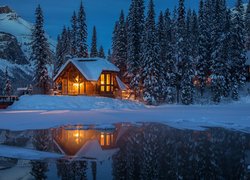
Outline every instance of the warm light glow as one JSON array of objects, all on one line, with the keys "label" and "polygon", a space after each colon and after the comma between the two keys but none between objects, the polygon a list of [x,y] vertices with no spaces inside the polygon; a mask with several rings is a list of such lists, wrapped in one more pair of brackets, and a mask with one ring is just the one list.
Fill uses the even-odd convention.
[{"label": "warm light glow", "polygon": [[79,82],[79,76],[78,76],[75,78],[76,82]]},{"label": "warm light glow", "polygon": [[105,144],[104,134],[101,134],[100,143],[101,146],[104,146]]},{"label": "warm light glow", "polygon": [[78,88],[79,84],[77,83],[73,83],[73,87],[74,86]]},{"label": "warm light glow", "polygon": [[74,137],[78,138],[79,136],[80,138],[80,134],[78,132],[74,134]]},{"label": "warm light glow", "polygon": [[104,74],[101,74],[101,84],[103,85],[105,83],[105,79],[104,81],[105,77]]}]

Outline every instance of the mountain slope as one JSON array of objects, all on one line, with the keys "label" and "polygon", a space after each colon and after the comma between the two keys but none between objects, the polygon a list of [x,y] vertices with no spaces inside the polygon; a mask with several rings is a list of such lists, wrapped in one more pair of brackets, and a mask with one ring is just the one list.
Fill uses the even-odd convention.
[{"label": "mountain slope", "polygon": [[[14,93],[17,87],[24,87],[30,84],[34,73],[34,63],[31,59],[31,52],[32,33],[33,25],[23,19],[18,15],[10,8],[7,6],[0,6],[0,94],[2,93],[4,86],[4,74],[6,69],[8,69],[9,75],[12,82]],[[55,52],[55,48],[56,42],[47,36],[48,41],[53,54]],[[48,71],[52,71],[51,69]]]}]

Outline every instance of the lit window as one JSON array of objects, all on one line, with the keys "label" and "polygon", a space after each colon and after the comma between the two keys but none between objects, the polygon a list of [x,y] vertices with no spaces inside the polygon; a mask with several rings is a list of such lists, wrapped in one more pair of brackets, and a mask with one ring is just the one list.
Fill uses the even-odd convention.
[{"label": "lit window", "polygon": [[105,82],[105,75],[103,74],[101,74],[101,84],[103,84],[104,86]]},{"label": "lit window", "polygon": [[111,77],[111,84],[112,86],[114,84],[114,80],[112,75]]},{"label": "lit window", "polygon": [[110,83],[110,74],[106,74],[106,84],[109,85]]},{"label": "lit window", "polygon": [[109,92],[110,92],[110,86],[106,86],[106,91]]},{"label": "lit window", "polygon": [[101,146],[104,146],[105,144],[104,134],[101,134],[100,142]]},{"label": "lit window", "polygon": [[104,92],[105,91],[105,87],[103,86],[101,86],[101,91]]},{"label": "lit window", "polygon": [[106,145],[109,146],[110,144],[110,135],[108,133],[106,136]]}]

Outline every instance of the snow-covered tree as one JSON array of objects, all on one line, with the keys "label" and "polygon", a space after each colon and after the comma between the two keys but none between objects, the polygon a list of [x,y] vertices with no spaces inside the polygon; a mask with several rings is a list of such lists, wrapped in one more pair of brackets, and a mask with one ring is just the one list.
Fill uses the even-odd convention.
[{"label": "snow-covered tree", "polygon": [[163,71],[162,65],[160,64],[159,51],[159,46],[157,36],[155,21],[155,16],[154,5],[153,0],[150,0],[148,8],[148,11],[145,26],[145,33],[143,45],[143,49],[144,51],[142,56],[143,58],[143,67],[141,71],[141,75],[143,80],[142,88],[143,92],[143,100],[148,104],[156,104],[160,101],[161,95],[161,88],[162,78],[161,74]]},{"label": "snow-covered tree", "polygon": [[4,92],[3,94],[7,96],[11,96],[12,90],[12,85],[10,80],[9,77],[7,67],[6,69],[4,79],[5,82],[4,89],[3,88]]},{"label": "snow-covered tree", "polygon": [[98,57],[106,59],[104,58],[106,58],[103,46],[101,45],[99,49],[98,56]]},{"label": "snow-covered tree", "polygon": [[167,9],[164,16],[164,22],[166,42],[165,53],[165,59],[163,62],[163,71],[165,78],[165,86],[164,90],[165,94],[165,99],[167,103],[174,103],[176,98],[176,92],[175,88],[176,82],[176,74],[175,61],[176,63],[175,56],[175,52],[174,50],[175,42],[173,39],[173,22],[170,16],[170,12],[169,9]]},{"label": "snow-covered tree", "polygon": [[243,11],[244,13],[243,5],[241,0],[237,0],[237,3],[234,15],[233,14],[232,31],[231,43],[232,49],[230,56],[232,60],[231,65],[231,71],[232,91],[232,99],[237,100],[239,97],[239,88],[244,85],[246,79],[245,68],[246,59],[244,33],[244,28]]},{"label": "snow-covered tree", "polygon": [[77,30],[77,56],[80,57],[88,57],[87,37],[87,31],[86,16],[82,1],[81,2],[78,14],[77,21],[78,25]]},{"label": "snow-covered tree", "polygon": [[108,49],[107,60],[113,63],[112,60],[112,54],[110,49]]},{"label": "snow-covered tree", "polygon": [[246,13],[245,16],[245,25],[246,39],[246,49],[249,50],[250,50],[250,0],[249,1],[247,7]]},{"label": "snow-covered tree", "polygon": [[97,43],[97,37],[96,28],[94,25],[93,29],[92,40],[91,44],[91,48],[90,57],[97,57],[98,56]]},{"label": "snow-covered tree", "polygon": [[213,17],[212,38],[212,53],[211,72],[211,76],[212,82],[211,86],[212,94],[212,99],[215,103],[219,103],[221,99],[221,98],[224,94],[224,90],[225,90],[227,86],[226,77],[229,75],[227,66],[228,60],[224,52],[226,44],[224,41],[225,34],[224,29],[226,10],[226,6],[225,1],[216,0],[214,6],[212,7],[214,10]]},{"label": "snow-covered tree", "polygon": [[199,24],[198,43],[198,54],[196,66],[197,76],[199,83],[198,87],[200,91],[201,97],[205,94],[204,93],[206,86],[206,81],[209,74],[209,62],[208,62],[210,58],[209,57],[209,48],[208,50],[209,44],[209,39],[206,19],[204,9],[204,5],[203,0],[200,1],[199,14],[199,18],[198,16]]},{"label": "snow-covered tree", "polygon": [[33,30],[32,37],[33,41],[32,42],[32,57],[35,61],[36,68],[34,80],[35,85],[39,88],[42,93],[47,93],[50,85],[48,73],[46,65],[51,62],[50,61],[50,52],[49,45],[47,41],[43,27],[43,23],[44,23],[42,10],[39,4],[38,6],[35,13],[36,17],[35,25]]},{"label": "snow-covered tree", "polygon": [[125,77],[124,76],[127,71],[127,33],[126,24],[123,11],[121,11],[119,20],[117,24],[117,26],[114,31],[114,39],[112,39],[116,42],[113,42],[114,51],[113,52],[113,62],[120,70],[121,77]]},{"label": "snow-covered tree", "polygon": [[71,23],[71,28],[70,32],[71,36],[70,37],[71,43],[70,48],[71,46],[71,55],[72,57],[76,57],[77,55],[77,35],[78,33],[77,28],[78,30],[77,19],[76,12],[74,11],[72,16]]},{"label": "snow-covered tree", "polygon": [[63,30],[61,34],[58,38],[58,42],[56,48],[56,60],[55,69],[55,73],[57,73],[63,64],[64,64],[66,60],[66,56],[69,55],[70,55],[70,30],[68,29],[64,26]]},{"label": "snow-covered tree", "polygon": [[128,59],[127,65],[128,73],[131,80],[130,86],[135,92],[136,96],[138,96],[140,92],[140,81],[141,83],[140,75],[142,61],[141,63],[142,50],[143,50],[142,44],[144,35],[144,0],[132,0],[129,10],[128,19],[128,29],[127,33],[128,47],[128,56],[127,61]]}]

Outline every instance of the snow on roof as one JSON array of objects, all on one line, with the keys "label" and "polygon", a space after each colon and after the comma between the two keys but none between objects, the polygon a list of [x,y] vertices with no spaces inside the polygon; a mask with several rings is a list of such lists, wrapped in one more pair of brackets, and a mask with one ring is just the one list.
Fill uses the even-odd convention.
[{"label": "snow on roof", "polygon": [[129,89],[126,84],[125,85],[117,75],[116,78],[118,85],[121,90],[125,90]]},{"label": "snow on roof", "polygon": [[82,146],[82,147],[77,153],[75,156],[75,158],[83,157],[92,158],[93,158],[99,161],[103,161],[111,157],[119,150],[118,148],[108,149],[102,149],[101,145],[99,144],[98,140],[89,140],[86,144]]},{"label": "snow on roof", "polygon": [[53,80],[56,80],[69,63],[72,63],[80,72],[87,80],[92,81],[97,81],[99,78],[103,70],[104,71],[110,71],[119,72],[119,69],[113,64],[108,61],[108,60],[100,58],[75,58],[68,60],[61,68],[54,78]]}]

